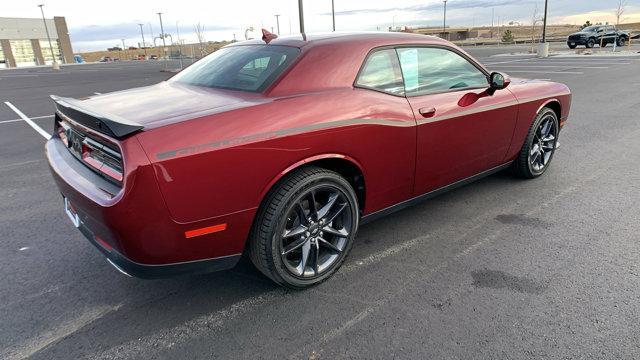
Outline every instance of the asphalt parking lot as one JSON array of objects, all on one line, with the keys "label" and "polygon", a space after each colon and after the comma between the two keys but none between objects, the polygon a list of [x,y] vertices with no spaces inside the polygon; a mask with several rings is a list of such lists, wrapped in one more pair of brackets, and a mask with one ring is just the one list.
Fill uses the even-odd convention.
[{"label": "asphalt parking lot", "polygon": [[491,69],[503,71],[515,77],[546,79],[567,83],[574,95],[569,122],[559,137],[562,144],[548,172],[539,179],[524,182],[502,172],[362,227],[351,254],[336,276],[313,289],[298,292],[281,289],[262,276],[245,260],[232,271],[151,281],[125,277],[110,266],[68,221],[62,209],[62,201],[51,178],[43,153],[44,138],[25,123],[5,102],[10,103],[46,130],[51,131],[53,107],[47,95],[79,97],[156,83],[169,77],[161,62],[129,62],[64,67],[61,72],[39,69],[0,70],[0,291],[0,359],[32,357],[38,359],[219,358],[332,359],[336,358],[489,359],[635,359],[640,357],[640,207],[640,57],[610,56],[538,59],[530,55],[494,56],[501,53],[518,52],[527,47],[482,47],[466,49]]}]

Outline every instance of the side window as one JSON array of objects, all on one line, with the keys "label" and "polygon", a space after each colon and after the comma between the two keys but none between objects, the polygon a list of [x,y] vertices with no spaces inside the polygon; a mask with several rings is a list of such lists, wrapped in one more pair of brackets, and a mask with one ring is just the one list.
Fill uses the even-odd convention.
[{"label": "side window", "polygon": [[463,57],[452,51],[444,49],[423,47],[425,48],[398,48],[397,50],[405,83],[405,89],[407,96],[412,96],[451,91],[457,89],[487,87],[488,81],[485,74]]},{"label": "side window", "polygon": [[394,49],[387,49],[374,52],[367,59],[360,73],[356,82],[357,86],[373,89],[396,95],[404,95],[404,88],[401,71],[398,64],[397,55]]}]

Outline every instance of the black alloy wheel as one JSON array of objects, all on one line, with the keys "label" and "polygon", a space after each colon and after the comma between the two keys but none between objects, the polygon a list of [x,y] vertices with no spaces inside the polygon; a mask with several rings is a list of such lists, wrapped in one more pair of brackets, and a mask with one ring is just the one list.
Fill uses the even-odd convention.
[{"label": "black alloy wheel", "polygon": [[559,132],[558,119],[556,113],[551,109],[544,107],[536,117],[530,129],[524,144],[518,156],[514,162],[514,169],[516,174],[525,178],[534,178],[543,174],[549,166],[557,147],[557,143]]},{"label": "black alloy wheel", "polygon": [[353,225],[353,219],[351,215],[350,206],[345,194],[338,188],[323,184],[312,188],[303,193],[289,209],[280,238],[280,254],[282,262],[292,275],[302,278],[315,278],[329,270],[339,259],[345,251]]},{"label": "black alloy wheel", "polygon": [[336,172],[316,167],[307,167],[294,171],[278,183],[267,196],[259,211],[250,236],[249,254],[252,261],[260,271],[278,284],[292,288],[301,289],[317,284],[329,277],[340,267],[350,250],[358,228],[360,214],[356,195],[350,183]]}]

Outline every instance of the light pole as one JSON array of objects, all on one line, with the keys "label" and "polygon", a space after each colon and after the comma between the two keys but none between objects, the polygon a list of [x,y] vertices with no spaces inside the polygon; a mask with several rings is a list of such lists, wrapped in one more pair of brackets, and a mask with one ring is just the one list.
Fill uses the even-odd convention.
[{"label": "light pole", "polygon": [[280,35],[280,31],[279,18],[281,15],[279,14],[275,14],[277,15],[274,15],[276,19],[276,23],[277,35]]},{"label": "light pole", "polygon": [[161,34],[160,34],[162,41],[163,45],[163,49],[164,67],[166,71],[167,65],[166,46],[164,30],[163,31],[162,15],[163,13],[162,12],[158,12],[159,19],[161,30]]},{"label": "light pole", "polygon": [[543,21],[543,27],[542,42],[545,43],[546,41],[546,32],[547,18],[548,4],[548,0],[545,0],[544,16]]},{"label": "light pole", "polygon": [[37,6],[40,8],[45,29],[48,41],[51,54],[52,58],[52,68],[55,70],[59,70],[60,68],[53,50],[51,38],[48,30],[48,26],[47,26],[43,9],[44,4],[41,4]]},{"label": "light pole", "polygon": [[444,6],[443,24],[443,39],[446,35],[446,14],[447,4],[447,0],[443,0]]},{"label": "light pole", "polygon": [[182,45],[180,37],[179,28],[179,24],[178,26],[179,21],[176,21],[176,28],[178,41],[179,49],[180,67],[181,70],[183,68],[182,49]]},{"label": "light pole", "polygon": [[147,57],[147,51],[146,49],[144,36],[143,27],[144,24],[140,23],[137,25],[139,25],[141,33],[142,41],[142,48],[144,49],[145,59],[146,61]]},{"label": "light pole", "polygon": [[336,31],[335,14],[334,0],[331,1],[332,9],[332,19],[333,29],[334,33]]},{"label": "light pole", "polygon": [[305,33],[304,24],[304,17],[303,4],[303,0],[298,0],[299,15],[300,29],[300,33],[303,34]]},{"label": "light pole", "polygon": [[545,58],[549,56],[549,45],[546,41],[546,27],[547,23],[548,5],[548,0],[545,0],[545,5],[543,22],[543,26],[542,41],[538,46],[538,52],[537,50],[538,57]]}]

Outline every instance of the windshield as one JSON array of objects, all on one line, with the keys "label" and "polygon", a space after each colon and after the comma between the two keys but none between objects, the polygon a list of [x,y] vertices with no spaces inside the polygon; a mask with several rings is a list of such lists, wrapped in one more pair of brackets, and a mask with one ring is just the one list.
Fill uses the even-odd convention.
[{"label": "windshield", "polygon": [[223,48],[211,54],[179,73],[170,80],[191,85],[254,92],[261,92],[271,85],[276,78],[290,65],[300,52],[298,48],[274,45],[251,45],[249,46],[234,46]]},{"label": "windshield", "polygon": [[581,31],[586,32],[594,32],[598,30],[599,28],[599,26],[590,26],[585,28]]}]

